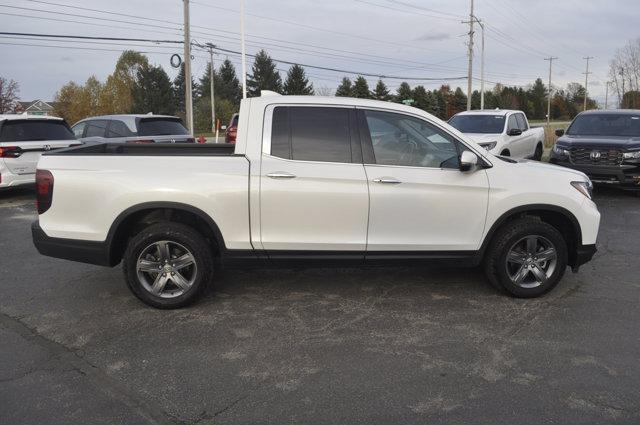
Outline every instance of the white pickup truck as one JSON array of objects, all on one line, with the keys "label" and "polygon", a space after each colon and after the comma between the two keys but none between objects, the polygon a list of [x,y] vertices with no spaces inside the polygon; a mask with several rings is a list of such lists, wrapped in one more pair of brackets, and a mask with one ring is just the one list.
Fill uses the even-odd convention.
[{"label": "white pickup truck", "polygon": [[467,111],[456,114],[449,120],[449,124],[473,140],[488,151],[494,154],[521,159],[528,159],[541,160],[542,156],[545,137],[544,129],[540,127],[531,127],[525,114],[520,110],[490,110]]},{"label": "white pickup truck", "polygon": [[430,264],[482,265],[492,284],[518,297],[536,297],[555,287],[569,265],[575,270],[594,256],[600,215],[590,197],[591,183],[583,173],[551,165],[494,156],[450,126],[422,110],[394,103],[345,98],[264,95],[241,101],[236,146],[208,144],[127,145],[106,143],[67,149],[44,155],[38,164],[37,189],[39,220],[32,225],[33,241],[43,255],[107,266],[123,265],[126,280],[133,293],[147,304],[161,308],[177,308],[195,300],[220,267],[315,265]]}]

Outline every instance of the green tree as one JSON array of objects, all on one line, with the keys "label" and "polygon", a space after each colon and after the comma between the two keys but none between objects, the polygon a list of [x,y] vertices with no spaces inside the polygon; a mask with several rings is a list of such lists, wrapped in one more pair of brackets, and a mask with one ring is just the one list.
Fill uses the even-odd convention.
[{"label": "green tree", "polygon": [[389,91],[385,83],[380,79],[379,79],[374,90],[373,94],[373,98],[377,100],[386,101],[387,101],[391,100],[391,96]]},{"label": "green tree", "polygon": [[396,102],[401,103],[405,100],[408,100],[413,98],[413,93],[410,86],[407,82],[402,82],[398,88],[396,98]]},{"label": "green tree", "polygon": [[113,73],[108,77],[100,96],[99,100],[101,112],[105,114],[130,113],[133,102],[132,90],[136,82],[137,72],[140,68],[149,65],[148,58],[144,55],[138,52],[127,50],[122,53],[117,62]]},{"label": "green tree", "polygon": [[640,109],[640,91],[633,90],[631,91],[626,91],[622,98],[620,107],[626,109]]},{"label": "green tree", "polygon": [[142,67],[138,70],[137,75],[136,83],[133,90],[133,100],[132,111],[135,113],[145,113],[152,112],[156,114],[174,115],[176,112],[176,104],[172,89],[171,81],[169,77],[161,66],[153,66]]},{"label": "green tree", "polygon": [[413,89],[412,96],[414,100],[413,106],[433,114],[433,103],[432,94],[426,90],[424,86],[418,85]]},{"label": "green tree", "polygon": [[234,105],[238,106],[242,97],[242,89],[237,76],[233,65],[229,59],[225,59],[221,65],[216,75],[221,82],[215,86],[216,97],[229,100]]},{"label": "green tree", "polygon": [[353,88],[352,83],[350,79],[344,76],[340,84],[337,88],[336,91],[335,96],[342,97],[352,97],[353,93]]},{"label": "green tree", "polygon": [[354,84],[353,89],[353,97],[358,98],[363,98],[368,99],[373,97],[369,89],[368,83],[366,79],[362,76],[358,76]]},{"label": "green tree", "polygon": [[537,78],[534,83],[528,91],[528,97],[532,104],[531,119],[544,119],[546,115],[547,99],[548,92],[546,87],[540,78]]},{"label": "green tree", "polygon": [[309,83],[309,81],[302,66],[296,64],[292,66],[287,73],[287,77],[283,87],[284,94],[289,95],[313,95],[314,93],[313,85]]},{"label": "green tree", "polygon": [[276,68],[276,64],[264,50],[260,50],[255,57],[254,63],[252,69],[252,75],[248,76],[247,85],[249,96],[260,96],[260,92],[263,90],[270,90],[278,93],[282,93],[282,82],[281,77]]},{"label": "green tree", "polygon": [[[173,95],[176,108],[175,107],[176,112],[181,118],[185,118],[186,114],[186,101],[185,97],[186,85],[186,81],[185,68],[183,63],[178,74],[173,81]],[[197,94],[195,82],[192,75],[192,98],[197,100]]]}]

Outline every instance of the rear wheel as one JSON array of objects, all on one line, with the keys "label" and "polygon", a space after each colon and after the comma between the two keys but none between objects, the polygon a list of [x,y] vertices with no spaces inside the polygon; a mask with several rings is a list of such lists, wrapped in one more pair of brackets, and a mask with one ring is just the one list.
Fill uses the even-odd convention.
[{"label": "rear wheel", "polygon": [[527,298],[540,296],[556,286],[564,274],[567,263],[567,250],[566,243],[559,231],[552,226],[534,217],[527,217],[509,222],[498,230],[487,251],[485,258],[485,272],[491,283],[517,297]]},{"label": "rear wheel", "polygon": [[500,156],[504,156],[509,157],[510,155],[510,151],[506,149],[504,150],[500,153]]},{"label": "rear wheel", "polygon": [[211,279],[213,272],[213,261],[211,249],[205,239],[196,231],[190,227],[179,223],[167,222],[150,225],[130,240],[123,258],[123,269],[128,286],[134,294],[145,303],[153,307],[166,309],[183,307],[195,301]]}]

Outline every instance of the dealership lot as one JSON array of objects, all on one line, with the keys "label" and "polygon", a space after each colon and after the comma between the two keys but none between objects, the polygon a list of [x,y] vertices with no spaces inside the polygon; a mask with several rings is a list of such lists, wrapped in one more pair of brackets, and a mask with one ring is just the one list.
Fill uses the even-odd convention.
[{"label": "dealership lot", "polygon": [[0,279],[3,288],[0,303],[0,423],[126,422],[131,423],[250,423],[263,422],[284,423],[434,423],[638,423],[640,419],[640,308],[640,197],[602,188],[595,193],[602,217],[597,256],[577,274],[568,273],[556,289],[541,299],[519,300],[500,295],[485,282],[479,270],[401,268],[223,271],[203,301],[183,310],[161,311],[145,307],[127,291],[120,268],[108,269],[39,256],[31,242],[29,225],[35,218],[31,189],[0,193]]}]

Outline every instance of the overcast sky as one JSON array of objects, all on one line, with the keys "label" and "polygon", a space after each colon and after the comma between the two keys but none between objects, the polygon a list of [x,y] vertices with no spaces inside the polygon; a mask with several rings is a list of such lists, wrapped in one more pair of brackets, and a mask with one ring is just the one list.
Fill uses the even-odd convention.
[{"label": "overcast sky", "polygon": [[[444,80],[426,81],[411,80],[421,78],[446,78],[467,76],[467,25],[460,23],[469,16],[469,0],[246,0],[247,53],[253,53],[264,47],[274,59],[379,75],[404,77],[412,85],[423,84],[428,88],[438,87]],[[548,62],[542,59],[554,55],[553,85],[564,86],[570,82],[584,82],[585,56],[591,56],[590,94],[602,102],[610,59],[615,51],[629,40],[640,37],[637,21],[640,14],[640,0],[476,0],[476,15],[486,23],[486,71],[487,89],[495,82],[527,86],[537,77],[548,78]],[[181,40],[182,0],[157,0],[153,1],[123,0],[5,0],[0,3],[0,31]],[[124,47],[122,41],[105,44],[0,37],[0,49],[3,58],[0,75],[20,82],[22,100],[51,100],[60,86],[69,81],[84,82],[91,74],[104,81]],[[239,0],[193,0],[191,6],[192,38],[201,43],[210,42],[228,50],[239,51]],[[130,43],[133,49],[148,52],[151,61],[162,66],[173,76],[169,61],[172,53],[181,53],[181,46]],[[307,68],[314,87],[333,91],[342,77],[350,74]],[[209,55],[196,50],[193,65],[194,76],[199,76],[204,71]],[[480,77],[480,31],[476,26],[474,76]],[[241,74],[238,55],[220,53],[215,60],[231,59]],[[394,90],[402,80],[385,78],[387,85]],[[466,80],[456,80],[448,84],[466,89]],[[289,65],[280,63],[283,77]],[[86,8],[117,13],[122,15],[100,13]],[[372,88],[378,78],[367,77]],[[248,57],[248,73],[253,60]],[[476,80],[473,87],[479,88],[480,82]]]}]

